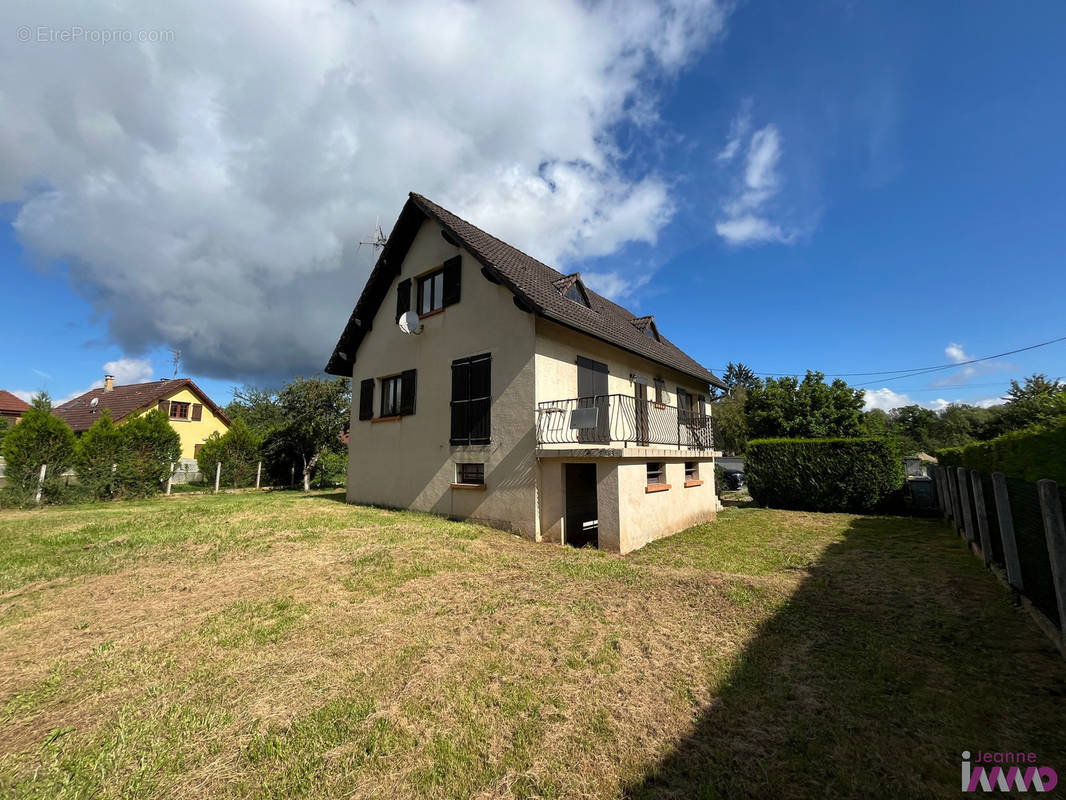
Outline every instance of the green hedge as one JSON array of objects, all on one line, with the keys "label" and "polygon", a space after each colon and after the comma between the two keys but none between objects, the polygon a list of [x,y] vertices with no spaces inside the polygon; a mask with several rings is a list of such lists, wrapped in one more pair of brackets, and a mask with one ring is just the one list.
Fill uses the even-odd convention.
[{"label": "green hedge", "polygon": [[875,438],[852,438],[848,439],[766,439],[749,441],[745,455],[745,473],[751,497],[761,505],[778,508],[820,511],[872,511],[894,502],[904,483],[902,460],[896,444],[890,440]]},{"label": "green hedge", "polygon": [[1002,472],[1006,475],[1032,482],[1045,478],[1054,480],[1062,484],[1066,483],[1066,421],[1055,426],[1034,428],[1008,433],[986,442],[979,442],[968,446],[942,449],[937,453],[939,464],[946,466],[961,466],[987,473]]}]

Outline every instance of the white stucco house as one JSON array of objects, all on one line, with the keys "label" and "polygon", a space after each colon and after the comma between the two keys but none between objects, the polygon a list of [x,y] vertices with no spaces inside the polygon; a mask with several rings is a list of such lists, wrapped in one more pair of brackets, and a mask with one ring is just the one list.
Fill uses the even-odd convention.
[{"label": "white stucco house", "polygon": [[[714,446],[707,399],[711,385],[722,387],[721,381],[667,339],[650,316],[637,316],[586,287],[578,274],[564,275],[412,192],[383,249],[326,368],[329,373],[353,378],[347,501],[431,512],[513,530],[533,540],[592,546],[623,553],[715,516],[718,506],[714,485]],[[414,311],[418,317],[417,333],[405,333],[397,323],[403,314]]]}]

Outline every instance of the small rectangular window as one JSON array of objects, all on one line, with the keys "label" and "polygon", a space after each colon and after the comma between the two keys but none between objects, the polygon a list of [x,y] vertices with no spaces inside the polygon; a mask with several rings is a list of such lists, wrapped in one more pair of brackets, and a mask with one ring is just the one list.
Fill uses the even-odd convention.
[{"label": "small rectangular window", "polygon": [[699,481],[699,466],[698,462],[685,462],[685,477],[686,481]]},{"label": "small rectangular window", "polygon": [[649,462],[647,465],[647,482],[648,486],[665,484],[665,463],[661,462]]},{"label": "small rectangular window", "polygon": [[655,395],[655,403],[660,404],[665,404],[665,391],[666,385],[664,380],[660,378],[656,378],[654,381]]},{"label": "small rectangular window", "polygon": [[190,407],[190,403],[184,402],[172,401],[170,404],[169,415],[171,419],[188,419]]},{"label": "small rectangular window", "polygon": [[420,315],[425,315],[444,307],[444,269],[439,269],[418,279],[418,310]]},{"label": "small rectangular window", "polygon": [[456,466],[456,483],[467,485],[484,485],[485,480],[484,475],[484,463],[458,463]]},{"label": "small rectangular window", "polygon": [[400,406],[402,383],[402,377],[398,375],[381,379],[381,417],[392,417],[400,415]]}]

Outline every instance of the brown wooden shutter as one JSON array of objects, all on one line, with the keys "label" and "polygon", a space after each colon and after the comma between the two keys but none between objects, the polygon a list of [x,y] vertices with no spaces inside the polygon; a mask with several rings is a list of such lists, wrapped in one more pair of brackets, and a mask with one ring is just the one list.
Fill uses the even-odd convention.
[{"label": "brown wooden shutter", "polygon": [[461,256],[456,256],[444,262],[443,267],[443,306],[451,305],[459,302],[461,293]]},{"label": "brown wooden shutter", "polygon": [[203,407],[202,404],[194,403],[192,406],[191,417],[192,421],[202,421],[202,411]]},{"label": "brown wooden shutter", "polygon": [[397,287],[396,310],[396,321],[398,321],[403,314],[410,310],[411,292],[411,280],[407,279],[400,282]]},{"label": "brown wooden shutter", "polygon": [[372,378],[361,381],[360,386],[360,393],[359,416],[359,420],[368,420],[373,418],[373,404],[374,386],[375,380]]},{"label": "brown wooden shutter", "polygon": [[161,400],[158,404],[158,410],[169,416],[170,401],[166,400]]},{"label": "brown wooden shutter", "polygon": [[399,411],[399,415],[413,415],[415,412],[416,388],[416,369],[405,370],[401,375],[401,385]]}]

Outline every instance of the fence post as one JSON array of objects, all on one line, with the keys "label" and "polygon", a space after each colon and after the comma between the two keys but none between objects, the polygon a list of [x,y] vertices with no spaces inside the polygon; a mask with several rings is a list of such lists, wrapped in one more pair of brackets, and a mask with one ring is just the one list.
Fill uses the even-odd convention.
[{"label": "fence post", "polygon": [[1004,552],[1004,557],[1009,583],[1020,591],[1024,589],[1019,556],[1015,539],[1012,515],[1005,477],[1002,472],[995,472],[992,476],[996,509]]},{"label": "fence post", "polygon": [[972,543],[974,540],[974,532],[972,514],[968,488],[968,477],[966,469],[962,466],[957,468],[959,491],[959,498],[962,514],[963,532],[968,542]]},{"label": "fence post", "polygon": [[171,495],[173,475],[175,470],[175,465],[172,463],[170,466],[170,472],[168,476],[166,488],[166,495]]},{"label": "fence post", "polygon": [[942,516],[946,516],[945,492],[944,492],[942,467],[937,466],[933,466],[932,470],[937,496],[938,507]]},{"label": "fence post", "polygon": [[961,516],[961,507],[959,502],[957,473],[954,468],[948,467],[948,481],[951,493],[951,505],[952,503],[951,515],[954,527],[957,532],[961,532],[962,523]]},{"label": "fence post", "polygon": [[290,488],[295,488],[295,463],[292,464],[291,471],[291,475]]},{"label": "fence post", "polygon": [[990,566],[992,558],[992,550],[985,501],[981,476],[980,472],[976,470],[970,470],[974,503],[976,511],[976,522],[980,537],[981,548],[985,565]]},{"label": "fence post", "polygon": [[262,463],[260,460],[257,467],[256,490],[260,489],[261,471]]},{"label": "fence post", "polygon": [[1051,568],[1058,607],[1060,627],[1060,637],[1066,638],[1063,633],[1066,628],[1066,524],[1064,520],[1058,485],[1054,480],[1041,479],[1037,483]]},{"label": "fence post", "polygon": [[220,478],[221,463],[219,460],[216,464],[216,473],[214,487],[214,491],[216,494],[219,490]]},{"label": "fence post", "polygon": [[47,471],[47,465],[42,463],[40,471],[38,487],[36,492],[35,501],[38,505],[41,503],[43,487]]}]

